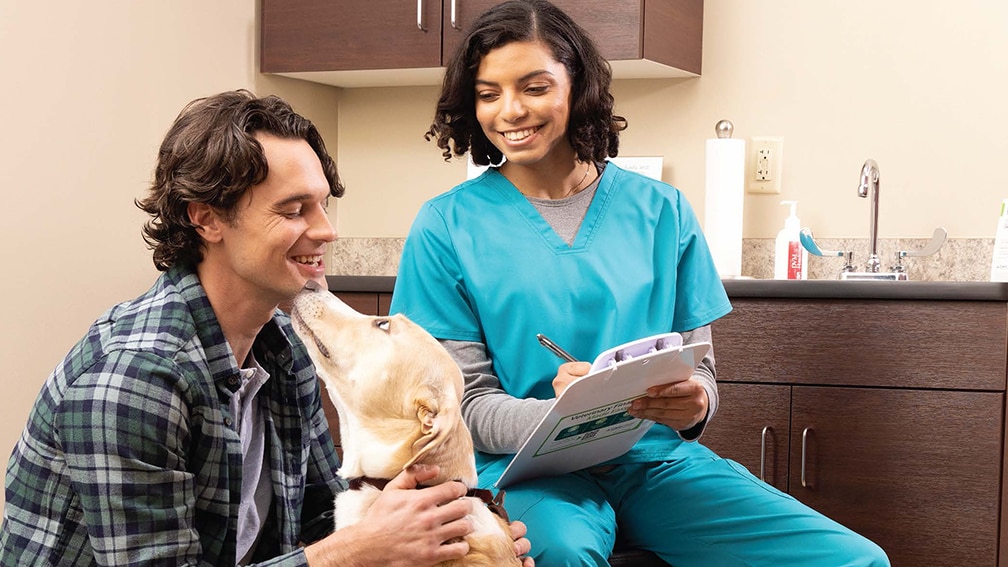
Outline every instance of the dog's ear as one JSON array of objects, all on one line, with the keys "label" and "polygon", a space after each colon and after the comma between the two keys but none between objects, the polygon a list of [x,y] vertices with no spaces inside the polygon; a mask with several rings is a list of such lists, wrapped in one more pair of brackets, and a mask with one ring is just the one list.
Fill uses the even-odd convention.
[{"label": "dog's ear", "polygon": [[437,448],[441,443],[447,439],[448,435],[458,418],[458,405],[445,403],[433,397],[415,400],[417,416],[419,422],[421,436],[412,444],[413,457],[404,465],[404,469],[418,462]]}]

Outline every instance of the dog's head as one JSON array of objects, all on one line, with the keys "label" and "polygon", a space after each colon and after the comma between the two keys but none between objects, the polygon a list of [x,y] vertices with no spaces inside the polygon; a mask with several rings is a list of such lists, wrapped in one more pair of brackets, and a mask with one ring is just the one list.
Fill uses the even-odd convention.
[{"label": "dog's head", "polygon": [[362,476],[390,479],[412,463],[438,464],[441,468],[441,478],[434,480],[460,479],[472,486],[475,482],[475,469],[471,436],[462,421],[460,408],[463,386],[461,371],[448,352],[426,331],[402,315],[373,317],[360,314],[317,285],[310,285],[293,300],[292,317],[294,328],[303,341],[340,416],[340,430],[344,459],[340,474],[347,478]]}]

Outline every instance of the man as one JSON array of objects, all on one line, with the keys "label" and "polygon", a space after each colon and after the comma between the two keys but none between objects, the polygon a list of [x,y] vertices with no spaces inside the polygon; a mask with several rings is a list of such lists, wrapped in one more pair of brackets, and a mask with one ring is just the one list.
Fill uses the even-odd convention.
[{"label": "man", "polygon": [[[136,204],[151,216],[143,232],[161,276],[146,294],[106,311],[48,378],[7,467],[5,519],[0,534],[0,565],[241,565],[264,562],[274,565],[429,565],[464,555],[468,545],[456,539],[472,531],[460,482],[415,490],[436,471],[411,468],[392,481],[362,523],[332,533],[332,497],[346,485],[336,476],[338,461],[320,404],[320,392],[312,364],[278,305],[294,297],[309,279],[324,283],[324,251],[337,236],[325,212],[328,199],[344,193],[336,169],[316,128],[281,99],[237,90],[198,100],[184,108],[162,142],[150,194]],[[528,541],[518,538],[515,553],[528,552]],[[524,534],[523,524],[513,526],[516,539]]]}]

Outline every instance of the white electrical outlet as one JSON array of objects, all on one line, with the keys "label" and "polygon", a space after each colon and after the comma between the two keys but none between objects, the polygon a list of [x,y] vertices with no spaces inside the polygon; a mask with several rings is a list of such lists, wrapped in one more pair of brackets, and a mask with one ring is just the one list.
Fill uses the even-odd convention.
[{"label": "white electrical outlet", "polygon": [[747,192],[754,193],[777,194],[781,193],[781,185],[783,153],[783,137],[759,137],[753,136],[749,145],[750,149],[747,166]]}]

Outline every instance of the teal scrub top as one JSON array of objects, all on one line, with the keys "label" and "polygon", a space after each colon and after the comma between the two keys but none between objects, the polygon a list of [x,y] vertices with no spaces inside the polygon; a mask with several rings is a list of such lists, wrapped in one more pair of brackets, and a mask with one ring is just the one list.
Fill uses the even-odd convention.
[{"label": "teal scrub top", "polygon": [[[571,246],[562,240],[534,207],[503,175],[493,168],[422,205],[405,241],[390,311],[404,314],[440,339],[483,342],[503,390],[518,398],[553,399],[552,379],[562,361],[538,343],[536,333],[543,333],[580,360],[591,361],[604,349],[642,337],[673,331],[682,332],[704,326],[732,310],[695,214],[683,195],[676,188],[607,163],[595,194]],[[669,427],[654,427],[620,462],[641,462],[667,459],[681,440]],[[503,457],[480,454],[477,460],[484,465]]]}]

